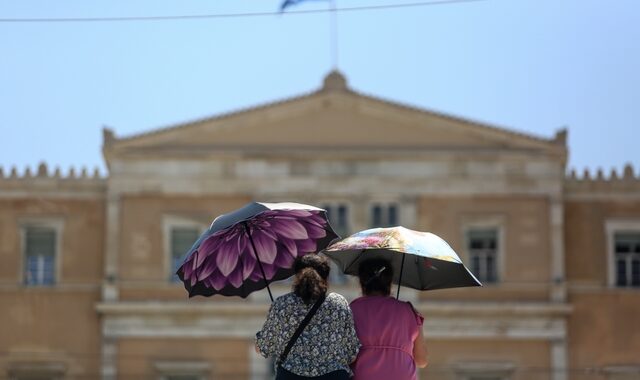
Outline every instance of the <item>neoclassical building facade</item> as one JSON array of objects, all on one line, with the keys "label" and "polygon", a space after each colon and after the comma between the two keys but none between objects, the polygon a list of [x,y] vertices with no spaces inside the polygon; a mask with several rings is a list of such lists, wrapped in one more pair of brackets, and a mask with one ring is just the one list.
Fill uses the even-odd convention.
[{"label": "neoclassical building facade", "polygon": [[[327,208],[334,228],[343,235],[374,226],[398,225],[435,233],[446,239],[486,286],[479,288],[418,292],[403,288],[400,295],[424,314],[430,365],[419,373],[422,379],[465,380],[614,380],[640,378],[640,180],[629,165],[622,173],[566,174],[568,152],[564,130],[549,138],[531,136],[453,116],[414,108],[356,92],[339,72],[331,72],[317,91],[274,103],[126,137],[104,129],[103,152],[109,175],[50,172],[44,163],[34,172],[0,171],[0,379],[270,379],[270,363],[253,352],[253,337],[265,318],[269,303],[266,292],[257,292],[245,300],[221,297],[187,299],[186,292],[172,273],[187,248],[215,217],[253,200],[302,202]],[[353,280],[334,272],[331,289],[353,299],[359,292]],[[275,293],[286,293],[289,283],[274,284]]]}]

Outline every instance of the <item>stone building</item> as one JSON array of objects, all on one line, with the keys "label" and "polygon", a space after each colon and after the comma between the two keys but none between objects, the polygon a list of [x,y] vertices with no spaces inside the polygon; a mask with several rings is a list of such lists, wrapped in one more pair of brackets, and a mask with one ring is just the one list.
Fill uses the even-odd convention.
[{"label": "stone building", "polygon": [[[185,290],[172,274],[183,253],[213,218],[253,200],[302,202],[328,208],[335,228],[343,235],[373,226],[399,225],[435,233],[445,238],[486,285],[482,288],[420,292],[403,289],[401,295],[424,314],[430,365],[420,374],[423,379],[464,380],[591,380],[640,379],[640,180],[629,165],[622,174],[566,175],[567,151],[565,130],[550,138],[540,138],[444,114],[411,107],[355,92],[340,73],[332,72],[317,91],[270,104],[126,137],[105,129],[103,147],[108,176],[52,172],[42,163],[35,173],[0,172],[0,379],[269,379],[269,362],[253,353],[253,338],[269,307],[266,291],[255,293],[246,300],[220,297],[187,299]],[[354,280],[335,274],[332,289],[352,298],[358,295]],[[287,283],[273,286],[278,294],[287,291]]]}]

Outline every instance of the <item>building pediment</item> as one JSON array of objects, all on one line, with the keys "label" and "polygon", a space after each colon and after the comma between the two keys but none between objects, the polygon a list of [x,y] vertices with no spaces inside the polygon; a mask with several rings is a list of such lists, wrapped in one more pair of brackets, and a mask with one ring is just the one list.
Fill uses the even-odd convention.
[{"label": "building pediment", "polygon": [[424,150],[462,150],[531,151],[562,156],[566,156],[565,135],[562,131],[551,140],[527,135],[488,125],[430,111],[414,108],[361,94],[349,89],[340,74],[332,73],[325,80],[325,85],[319,90],[310,94],[250,109],[191,122],[124,138],[116,138],[110,130],[105,131],[104,151],[108,161],[110,156],[164,155],[177,155],[214,154],[218,152],[264,150],[276,151],[289,149],[374,151],[379,150],[417,151]]}]

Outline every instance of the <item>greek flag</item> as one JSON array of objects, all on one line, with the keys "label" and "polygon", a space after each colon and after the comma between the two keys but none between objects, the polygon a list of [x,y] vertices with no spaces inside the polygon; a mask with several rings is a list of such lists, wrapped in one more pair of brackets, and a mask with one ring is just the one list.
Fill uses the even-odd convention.
[{"label": "greek flag", "polygon": [[284,12],[287,7],[301,3],[307,1],[328,1],[326,0],[284,0],[282,4],[281,3],[280,11],[283,12]]}]

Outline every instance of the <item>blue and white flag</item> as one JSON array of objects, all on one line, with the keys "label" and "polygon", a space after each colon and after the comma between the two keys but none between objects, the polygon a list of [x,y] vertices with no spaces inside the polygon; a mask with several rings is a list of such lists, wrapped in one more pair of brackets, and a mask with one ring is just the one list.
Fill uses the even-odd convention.
[{"label": "blue and white flag", "polygon": [[280,11],[283,12],[284,12],[287,7],[294,5],[296,5],[305,1],[328,1],[326,0],[284,0],[282,4],[281,3]]}]

